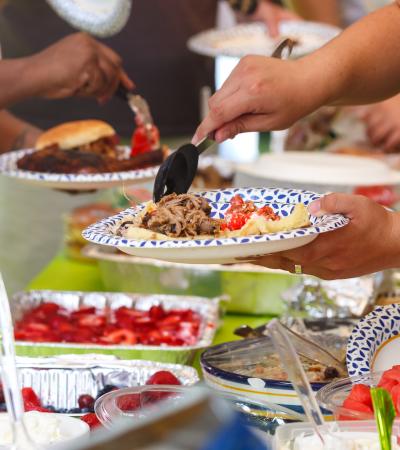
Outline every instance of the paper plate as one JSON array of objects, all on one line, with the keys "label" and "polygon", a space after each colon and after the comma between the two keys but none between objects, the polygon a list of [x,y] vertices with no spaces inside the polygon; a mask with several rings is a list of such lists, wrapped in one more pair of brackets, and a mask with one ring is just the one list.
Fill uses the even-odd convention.
[{"label": "paper plate", "polygon": [[[137,256],[184,263],[223,264],[237,262],[237,258],[248,258],[255,255],[263,255],[291,249],[305,245],[315,239],[319,234],[337,229],[348,224],[348,219],[340,215],[330,215],[311,219],[312,224],[308,227],[285,232],[241,237],[185,240],[136,240],[118,236],[115,232],[123,222],[130,220],[140,212],[144,206],[142,205],[135,208],[130,208],[117,215],[101,221],[87,228],[83,233],[84,238],[93,243],[116,247],[126,253]],[[211,191],[195,194],[203,196],[209,201],[212,209],[211,216],[217,218],[223,218],[233,196],[239,194],[246,200],[251,200],[263,205],[268,204],[278,215],[285,216],[290,214],[297,203],[307,204],[321,196],[313,192],[285,189],[263,188],[243,188]]]},{"label": "paper plate", "polygon": [[189,39],[188,44],[189,49],[196,53],[213,57],[221,56],[242,57],[249,54],[254,54],[270,56],[277,44],[285,37],[290,37],[299,42],[293,49],[292,56],[297,57],[310,53],[319,48],[339,34],[341,30],[339,28],[320,23],[301,21],[283,21],[280,25],[280,37],[276,39],[271,38],[267,33],[267,27],[261,23],[245,24],[239,25],[226,29],[213,29],[202,32]]},{"label": "paper plate", "polygon": [[400,185],[400,172],[393,170],[383,162],[370,158],[319,152],[288,151],[280,154],[264,154],[257,162],[249,164],[241,164],[237,166],[237,177],[244,178],[244,182],[261,183],[265,184],[265,180],[272,180],[278,182],[294,183],[303,185],[334,186],[344,186],[349,187],[379,185]]},{"label": "paper plate", "polygon": [[354,329],[349,339],[346,360],[348,371],[350,376],[359,376],[371,371],[377,372],[387,370],[400,363],[400,304],[395,304],[377,308],[361,320]]},{"label": "paper plate", "polygon": [[[24,149],[6,153],[0,156],[0,174],[20,180],[24,182],[54,189],[82,191],[109,188],[117,185],[143,183],[154,179],[158,170],[158,166],[149,167],[144,169],[115,172],[92,174],[69,174],[51,173],[35,172],[18,169],[17,162],[20,158],[27,154],[34,152],[34,149]],[[122,156],[128,157],[130,149],[127,147],[118,147]]]}]

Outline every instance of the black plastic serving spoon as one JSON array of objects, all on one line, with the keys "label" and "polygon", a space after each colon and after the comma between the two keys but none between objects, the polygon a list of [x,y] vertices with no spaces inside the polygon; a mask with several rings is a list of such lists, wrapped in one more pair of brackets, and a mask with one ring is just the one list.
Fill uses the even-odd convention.
[{"label": "black plastic serving spoon", "polygon": [[[205,138],[196,145],[189,143],[182,146],[168,157],[161,165],[156,176],[153,191],[153,198],[154,202],[158,202],[163,196],[173,193],[180,194],[186,193],[190,187],[196,174],[200,154],[201,154],[215,142],[209,137]],[[270,57],[277,58],[281,58],[283,50],[288,47],[289,56],[295,43],[290,39],[285,39],[278,45]]]}]

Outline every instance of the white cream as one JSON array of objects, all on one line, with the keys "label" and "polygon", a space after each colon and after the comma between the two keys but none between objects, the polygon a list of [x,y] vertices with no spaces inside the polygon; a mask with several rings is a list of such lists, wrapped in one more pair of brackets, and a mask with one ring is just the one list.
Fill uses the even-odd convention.
[{"label": "white cream", "polygon": [[[30,437],[36,444],[44,446],[53,444],[66,439],[61,432],[61,424],[59,419],[56,414],[36,412],[37,411],[32,411],[24,413],[24,423]],[[7,414],[5,414],[0,417],[0,446],[10,446],[12,443],[13,435],[11,425]],[[18,443],[20,449],[30,449],[29,443],[24,439],[20,438],[21,434],[19,433]]]},{"label": "white cream", "polygon": [[[325,447],[321,442],[319,438],[315,434],[311,435],[303,435],[298,437],[292,442],[286,445],[283,450],[354,450],[381,450],[378,434],[373,432],[333,432],[329,435],[323,435],[325,442]],[[395,437],[392,437],[392,450],[400,450],[400,448]]]}]

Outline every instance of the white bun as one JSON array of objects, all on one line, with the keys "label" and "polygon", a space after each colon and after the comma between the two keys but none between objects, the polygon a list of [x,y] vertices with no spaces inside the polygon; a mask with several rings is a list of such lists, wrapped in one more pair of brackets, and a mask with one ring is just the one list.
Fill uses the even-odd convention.
[{"label": "white bun", "polygon": [[101,138],[115,135],[116,133],[114,129],[107,123],[99,120],[83,120],[79,121],[74,121],[65,123],[52,128],[46,131],[40,135],[36,143],[35,148],[39,150],[52,145],[57,144],[60,149],[70,149],[91,143]]}]

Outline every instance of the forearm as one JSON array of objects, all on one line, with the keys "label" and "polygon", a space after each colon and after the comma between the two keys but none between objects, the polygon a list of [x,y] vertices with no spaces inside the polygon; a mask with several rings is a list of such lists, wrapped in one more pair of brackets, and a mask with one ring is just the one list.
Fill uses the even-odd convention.
[{"label": "forearm", "polygon": [[8,59],[0,60],[0,110],[5,108],[24,99],[40,95],[43,84],[39,77],[39,71],[30,65],[31,57],[26,58]]},{"label": "forearm", "polygon": [[311,77],[315,96],[319,105],[328,104],[359,104],[375,102],[394,95],[400,91],[400,7],[394,4],[383,8],[361,20],[343,32],[335,39],[314,53],[298,60],[298,70],[304,70],[304,77]]},{"label": "forearm", "polygon": [[15,149],[32,147],[35,143],[36,139],[42,131],[40,129],[16,117],[4,109],[3,111],[0,111],[0,154]]},{"label": "forearm", "polygon": [[328,23],[336,26],[340,26],[342,21],[340,9],[340,4],[339,0],[291,0],[289,3],[293,10],[303,18],[306,20]]}]

